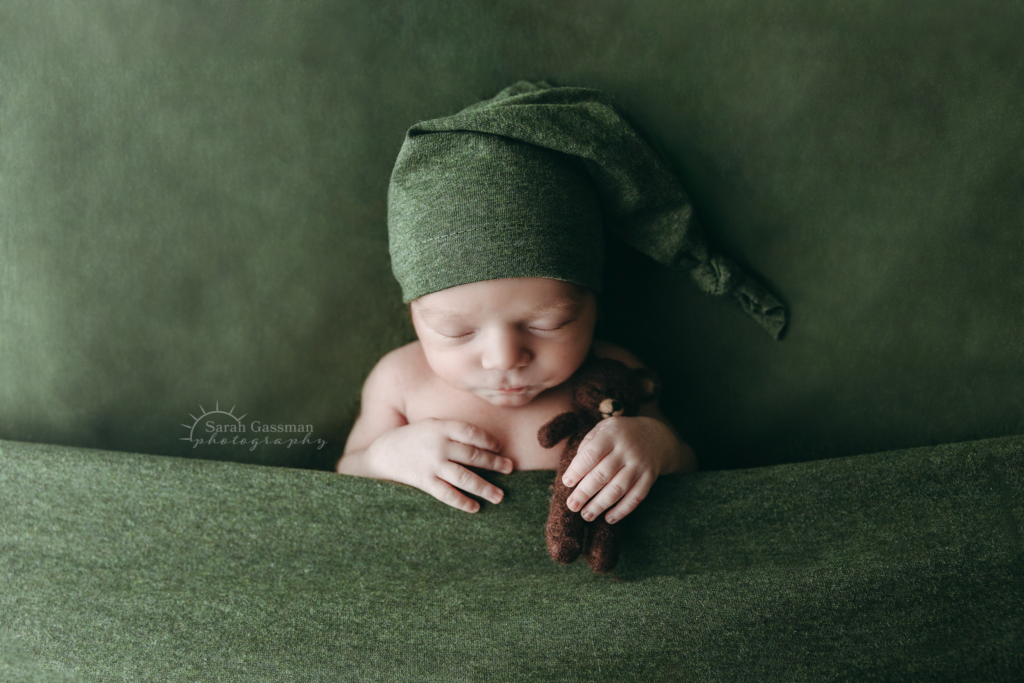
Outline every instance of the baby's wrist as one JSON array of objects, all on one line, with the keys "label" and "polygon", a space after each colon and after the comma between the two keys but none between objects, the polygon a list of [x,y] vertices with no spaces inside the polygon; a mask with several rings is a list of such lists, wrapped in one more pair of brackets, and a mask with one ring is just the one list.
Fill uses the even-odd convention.
[{"label": "baby's wrist", "polygon": [[380,478],[373,469],[372,445],[370,448],[349,452],[342,455],[336,466],[336,473],[371,478]]},{"label": "baby's wrist", "polygon": [[649,422],[650,427],[657,432],[657,447],[661,456],[659,459],[661,463],[658,476],[684,471],[686,467],[686,454],[684,446],[681,442],[672,428],[663,421],[653,417],[644,416]]},{"label": "baby's wrist", "polygon": [[672,446],[671,452],[667,460],[667,465],[662,474],[686,473],[693,472],[696,468],[696,460],[692,449],[686,443],[679,439],[677,434],[668,427]]}]

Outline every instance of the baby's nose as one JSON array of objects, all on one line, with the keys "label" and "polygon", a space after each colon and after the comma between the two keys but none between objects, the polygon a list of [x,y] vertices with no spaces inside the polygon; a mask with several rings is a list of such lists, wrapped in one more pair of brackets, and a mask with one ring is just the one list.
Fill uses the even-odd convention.
[{"label": "baby's nose", "polygon": [[508,330],[496,332],[489,337],[480,361],[484,369],[506,371],[516,369],[527,365],[532,358],[531,352],[523,342],[520,335],[515,331]]}]

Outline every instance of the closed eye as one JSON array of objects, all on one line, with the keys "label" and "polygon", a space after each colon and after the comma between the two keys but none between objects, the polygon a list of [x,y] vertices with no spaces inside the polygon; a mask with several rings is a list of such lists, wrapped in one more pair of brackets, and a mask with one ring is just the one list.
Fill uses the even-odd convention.
[{"label": "closed eye", "polygon": [[466,332],[462,334],[456,335],[449,335],[439,332],[437,332],[440,336],[446,339],[450,339],[452,340],[465,338],[471,335],[472,331]]},{"label": "closed eye", "polygon": [[575,320],[575,318],[573,318],[561,323],[549,325],[530,326],[528,329],[540,332],[553,332],[563,328]]}]

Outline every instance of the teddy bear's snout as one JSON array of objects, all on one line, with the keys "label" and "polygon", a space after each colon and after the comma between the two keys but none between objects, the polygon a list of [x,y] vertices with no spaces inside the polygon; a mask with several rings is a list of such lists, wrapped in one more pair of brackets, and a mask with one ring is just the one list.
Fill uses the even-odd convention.
[{"label": "teddy bear's snout", "polygon": [[622,404],[616,400],[611,398],[607,398],[602,400],[599,407],[602,417],[605,418],[613,416],[621,416],[624,411]]}]

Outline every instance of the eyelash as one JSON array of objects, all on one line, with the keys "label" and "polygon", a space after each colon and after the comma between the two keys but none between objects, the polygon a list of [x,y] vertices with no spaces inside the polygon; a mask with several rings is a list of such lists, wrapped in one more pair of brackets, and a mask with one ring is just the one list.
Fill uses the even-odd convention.
[{"label": "eyelash", "polygon": [[547,329],[543,328],[527,328],[535,331],[546,332],[551,332],[556,331],[566,326],[571,321],[567,321],[555,327]]}]

